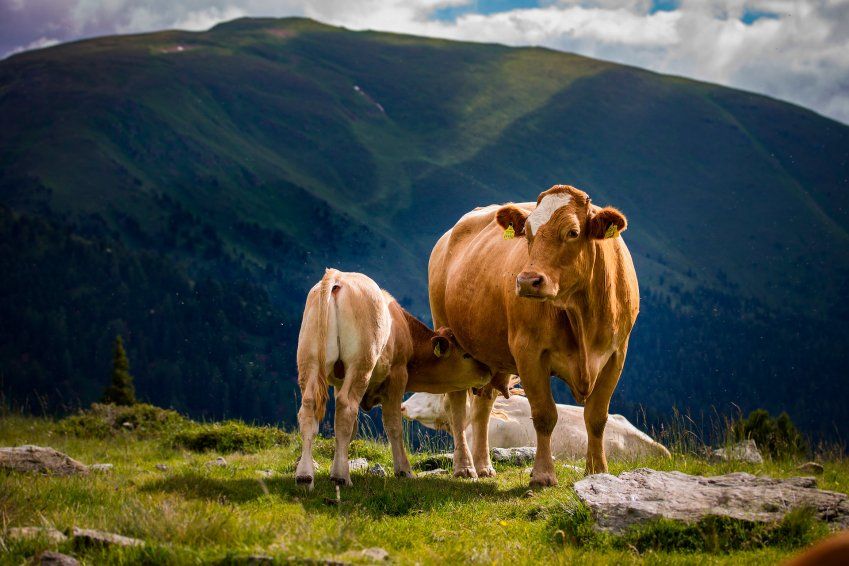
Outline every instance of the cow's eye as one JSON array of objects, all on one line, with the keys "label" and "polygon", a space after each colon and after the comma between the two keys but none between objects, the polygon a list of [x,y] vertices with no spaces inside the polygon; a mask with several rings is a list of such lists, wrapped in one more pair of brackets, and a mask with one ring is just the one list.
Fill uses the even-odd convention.
[{"label": "cow's eye", "polygon": [[570,239],[574,239],[578,237],[579,233],[578,230],[574,229],[570,230],[569,229],[568,236]]}]

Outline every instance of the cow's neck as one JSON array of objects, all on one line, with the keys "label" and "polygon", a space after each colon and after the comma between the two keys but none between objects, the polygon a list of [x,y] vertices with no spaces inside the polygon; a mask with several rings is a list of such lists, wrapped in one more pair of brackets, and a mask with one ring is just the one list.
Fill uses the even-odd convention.
[{"label": "cow's neck", "polygon": [[433,359],[433,347],[431,340],[435,335],[434,331],[421,321],[401,307],[409,332],[413,348],[413,354],[408,363],[412,365],[420,365]]}]

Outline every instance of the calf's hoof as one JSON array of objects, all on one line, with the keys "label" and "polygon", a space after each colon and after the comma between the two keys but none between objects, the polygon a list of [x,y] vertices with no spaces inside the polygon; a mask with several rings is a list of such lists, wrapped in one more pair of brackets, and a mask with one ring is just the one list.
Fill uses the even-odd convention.
[{"label": "calf's hoof", "polygon": [[403,471],[399,471],[395,472],[395,476],[399,478],[413,478],[414,476],[412,472],[411,471],[407,471],[401,470]]},{"label": "calf's hoof", "polygon": [[339,486],[352,486],[353,484],[350,478],[347,478],[331,476],[331,481],[335,484]]},{"label": "calf's hoof", "polygon": [[492,466],[487,466],[477,470],[477,476],[480,478],[488,478],[496,476],[496,472]]},{"label": "calf's hoof", "polygon": [[300,476],[296,476],[296,483],[299,485],[307,485],[311,491],[314,486],[313,476],[308,476],[302,475]]},{"label": "calf's hoof", "polygon": [[531,476],[530,485],[532,488],[551,487],[557,486],[558,482],[554,473],[548,472],[540,472],[538,473],[534,472]]},{"label": "calf's hoof", "polygon": [[463,478],[477,479],[478,476],[476,470],[471,466],[456,468],[454,472],[454,477]]}]

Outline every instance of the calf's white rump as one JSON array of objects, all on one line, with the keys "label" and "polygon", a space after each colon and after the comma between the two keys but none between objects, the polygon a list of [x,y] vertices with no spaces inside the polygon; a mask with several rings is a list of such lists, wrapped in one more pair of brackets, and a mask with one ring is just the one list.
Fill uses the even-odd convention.
[{"label": "calf's white rump", "polygon": [[[489,442],[491,447],[509,448],[536,445],[536,434],[531,417],[530,405],[526,397],[512,394],[508,400],[500,396],[495,402],[488,426]],[[608,419],[604,434],[604,447],[608,456],[622,460],[634,459],[645,456],[670,456],[669,450],[635,427],[624,416],[611,414]],[[563,459],[578,459],[585,456],[587,448],[587,438],[583,407],[557,404],[558,419],[551,437],[553,457]],[[426,393],[415,393],[402,406],[402,414],[408,419],[418,421],[428,428],[450,432],[450,421],[446,396]]]}]

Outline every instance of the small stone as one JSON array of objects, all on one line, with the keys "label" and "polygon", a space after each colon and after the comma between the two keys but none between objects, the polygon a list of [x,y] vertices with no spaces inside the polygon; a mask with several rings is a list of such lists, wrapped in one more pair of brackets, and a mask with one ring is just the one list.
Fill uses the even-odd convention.
[{"label": "small stone", "polygon": [[112,533],[90,529],[83,529],[75,527],[72,530],[73,541],[76,547],[101,546],[119,546],[128,547],[143,546],[144,542],[138,539]]},{"label": "small stone", "polygon": [[370,547],[362,550],[360,554],[363,558],[376,562],[388,561],[390,558],[389,552],[384,549],[379,547]]},{"label": "small stone", "polygon": [[528,475],[532,475],[533,469],[533,467],[526,467],[523,471],[524,474]]},{"label": "small stone", "polygon": [[6,534],[7,540],[21,540],[44,539],[51,543],[58,544],[66,541],[67,537],[59,530],[51,527],[44,527],[33,526],[29,527],[21,527],[9,528]]},{"label": "small stone", "polygon": [[164,464],[156,464],[155,467],[158,470],[164,472],[169,470],[168,466]]},{"label": "small stone", "polygon": [[449,472],[445,469],[441,468],[437,468],[435,469],[422,471],[417,474],[419,476],[430,476],[447,474]]},{"label": "small stone", "polygon": [[89,466],[89,470],[96,472],[111,472],[113,469],[113,464],[109,463],[96,463],[98,464],[93,464]]},{"label": "small stone", "polygon": [[227,462],[224,457],[219,456],[219,457],[206,463],[206,466],[222,467],[226,467],[227,466]]},{"label": "small stone", "polygon": [[536,447],[515,447],[511,448],[492,448],[492,458],[493,462],[510,463],[517,465],[523,465],[534,461],[536,456]]},{"label": "small stone", "polygon": [[384,467],[381,464],[377,463],[368,468],[368,474],[380,477],[386,477],[387,473]]},{"label": "small stone", "polygon": [[262,470],[257,470],[257,473],[261,476],[266,479],[272,478],[275,474],[274,470],[268,469],[264,469]]},{"label": "small stone", "polygon": [[122,422],[122,427],[128,430],[132,430],[134,427],[134,425],[130,422],[124,422],[123,424]]},{"label": "small stone", "polygon": [[34,558],[29,564],[35,566],[79,566],[80,563],[73,557],[57,552],[49,551],[45,551]]},{"label": "small stone", "polygon": [[361,471],[368,470],[369,464],[366,458],[357,458],[349,461],[349,471]]},{"label": "small stone", "polygon": [[754,464],[763,464],[763,458],[757,447],[756,442],[751,438],[737,444],[724,448],[719,448],[712,451],[710,458],[715,461],[735,461]]},{"label": "small stone", "polygon": [[574,465],[565,464],[563,465],[564,469],[574,472],[582,474],[584,471],[584,469],[578,466]]},{"label": "small stone", "polygon": [[524,498],[531,498],[535,497],[535,492],[532,490],[527,490],[523,495]]},{"label": "small stone", "polygon": [[812,461],[803,464],[797,467],[797,470],[804,473],[818,474],[822,474],[824,471],[824,467],[819,463]]},{"label": "small stone", "polygon": [[31,445],[25,445],[16,447],[0,448],[0,467],[19,472],[36,472],[46,474],[66,476],[71,475],[84,475],[89,473],[89,468],[85,465],[64,454],[49,447],[43,447]]}]

